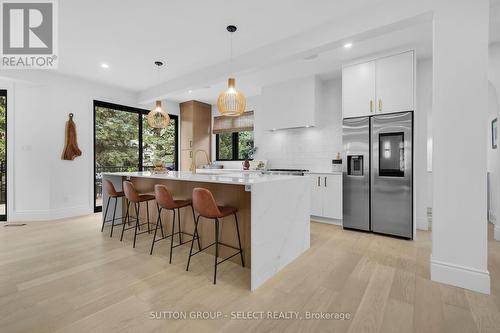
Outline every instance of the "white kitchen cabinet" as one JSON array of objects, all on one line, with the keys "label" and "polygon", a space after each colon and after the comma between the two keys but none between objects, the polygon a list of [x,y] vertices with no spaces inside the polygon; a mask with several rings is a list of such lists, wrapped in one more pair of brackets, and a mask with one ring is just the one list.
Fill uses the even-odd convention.
[{"label": "white kitchen cabinet", "polygon": [[414,109],[414,67],[413,52],[407,52],[392,56],[379,59],[376,63],[376,88],[377,104],[376,113],[385,113],[405,111],[410,111]]},{"label": "white kitchen cabinet", "polygon": [[311,215],[327,218],[336,219],[342,219],[342,174],[311,174]]},{"label": "white kitchen cabinet", "polygon": [[330,175],[328,176],[324,176],[323,205],[323,217],[338,219],[342,219],[342,175]]},{"label": "white kitchen cabinet", "polygon": [[414,51],[408,51],[398,54],[380,58],[367,62],[344,67],[342,73],[342,94],[343,118],[366,116],[378,114],[414,110]]},{"label": "white kitchen cabinet", "polygon": [[311,175],[311,215],[320,216],[323,214],[323,187],[319,186],[321,185],[321,176],[319,175]]},{"label": "white kitchen cabinet", "polygon": [[375,72],[376,74],[375,61],[364,63],[343,68],[342,81],[342,99],[344,114],[344,118],[363,116],[373,114],[375,106],[376,95]]}]

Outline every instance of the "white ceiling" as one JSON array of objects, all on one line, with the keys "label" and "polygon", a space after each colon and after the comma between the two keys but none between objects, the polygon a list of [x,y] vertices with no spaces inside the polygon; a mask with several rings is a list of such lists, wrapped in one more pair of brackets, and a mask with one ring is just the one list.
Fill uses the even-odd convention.
[{"label": "white ceiling", "polygon": [[[239,29],[234,36],[234,52],[235,56],[294,35],[340,16],[348,15],[366,7],[366,0],[259,0],[245,1],[223,0],[150,0],[146,1],[128,0],[59,0],[60,34],[59,38],[60,72],[139,91],[157,84],[158,77],[152,61],[157,59],[166,60],[167,68],[162,73],[162,80],[169,80],[197,70],[226,60],[229,56],[229,34],[224,28],[229,24],[236,24]],[[111,67],[104,71],[100,66],[103,61]],[[384,0],[371,0],[371,5]]]},{"label": "white ceiling", "polygon": [[[308,60],[307,57],[299,56],[292,58],[288,61],[260,68],[255,71],[242,72],[237,75],[237,86],[240,91],[244,92],[247,97],[260,94],[261,87],[278,82],[311,75],[316,75],[322,80],[340,78],[342,64],[359,59],[389,52],[394,50],[415,49],[419,59],[432,57],[432,25],[429,21],[399,30],[355,43],[350,49],[346,49],[341,45],[328,51],[313,54],[316,58]],[[164,98],[179,102],[194,99],[209,103],[214,103],[218,95],[226,88],[227,82],[221,81],[213,84],[190,88],[191,92],[185,89],[167,94]]]},{"label": "white ceiling", "polygon": [[[254,0],[245,2],[232,0],[150,0],[146,1],[126,0],[65,0],[59,2],[59,51],[60,55],[59,72],[136,91],[144,102],[151,98],[150,94],[158,84],[158,75],[152,61],[159,59],[166,62],[167,66],[161,71],[161,82],[169,88],[157,93],[166,98],[178,101],[192,99],[213,102],[226,84],[221,68],[227,69],[229,53],[229,34],[224,28],[229,24],[237,24],[238,30],[234,35],[235,67],[249,57],[269,55],[268,50],[284,49],[276,59],[260,59],[259,66],[236,68],[239,88],[249,96],[258,94],[262,85],[296,77],[315,74],[324,79],[331,78],[339,75],[342,63],[386,50],[415,46],[419,57],[432,56],[432,27],[429,21],[421,20],[379,30],[363,36],[353,36],[354,46],[348,51],[341,46],[344,41],[332,41],[323,47],[298,50],[287,47],[312,38],[331,22],[339,23],[348,21],[350,17],[361,11],[369,11],[385,0]],[[490,42],[500,41],[500,0],[491,0]],[[305,57],[318,54],[317,58],[306,62]],[[100,68],[101,63],[109,63],[110,69]]]}]

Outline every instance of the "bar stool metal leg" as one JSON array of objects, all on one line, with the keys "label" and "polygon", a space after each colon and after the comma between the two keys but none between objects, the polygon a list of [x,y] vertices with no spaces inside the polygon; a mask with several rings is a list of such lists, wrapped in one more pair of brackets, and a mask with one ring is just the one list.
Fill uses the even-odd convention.
[{"label": "bar stool metal leg", "polygon": [[103,221],[101,229],[101,232],[103,232],[104,227],[106,220],[108,210],[110,199],[111,197],[108,196],[105,212],[103,217]]},{"label": "bar stool metal leg", "polygon": [[173,242],[175,230],[175,218],[176,216],[175,209],[172,209],[173,214],[172,225],[171,241],[170,248],[170,254],[169,262],[171,265],[172,258],[173,246]]},{"label": "bar stool metal leg", "polygon": [[161,213],[162,207],[161,209],[159,205],[158,204],[157,202],[158,215],[158,219],[157,223],[159,220],[161,232],[162,236],[162,238],[165,238],[164,233],[164,231],[162,225],[161,217]]},{"label": "bar stool metal leg", "polygon": [[147,219],[148,235],[150,232],[150,224],[149,209],[149,205],[148,201],[145,202],[146,206],[147,215]]},{"label": "bar stool metal leg", "polygon": [[239,225],[237,217],[237,216],[236,212],[234,215],[235,219],[237,233],[238,241],[240,252],[241,259],[242,265],[243,268],[244,266],[243,252],[242,249],[241,242],[240,238]]},{"label": "bar stool metal leg", "polygon": [[195,236],[199,235],[198,234],[197,230],[199,221],[200,215],[196,218],[195,223],[195,229],[193,235],[193,237],[191,243],[190,251],[187,264],[186,271],[188,271],[190,263],[190,259],[192,255],[192,253],[194,242]]},{"label": "bar stool metal leg", "polygon": [[181,219],[180,208],[177,209],[178,218],[178,222],[179,236],[179,244],[183,243],[182,242],[182,238],[181,223]]},{"label": "bar stool metal leg", "polygon": [[150,251],[150,255],[152,255],[154,246],[156,240],[156,236],[159,224],[160,218],[160,213],[159,211],[158,216],[156,223],[154,234],[153,240],[152,242]]},{"label": "bar stool metal leg", "polygon": [[[116,209],[118,199],[119,198],[115,197],[115,203],[113,213],[112,223],[111,228],[110,237],[112,237],[113,233],[113,231],[115,223]],[[124,222],[123,220],[122,222]]]},{"label": "bar stool metal leg", "polygon": [[[127,221],[130,226],[130,216],[129,212],[130,206],[130,202],[127,198],[127,208],[125,220],[127,220]],[[124,232],[125,228],[125,221],[123,221],[123,225],[121,234],[120,241],[124,240],[123,239]]]},{"label": "bar stool metal leg", "polygon": [[[192,209],[193,218],[193,222],[196,226],[196,219],[193,205],[190,205]],[[197,236],[197,240],[199,251],[201,251],[201,246],[200,239],[198,235],[195,236]],[[193,232],[193,236],[195,234],[194,230]]]},{"label": "bar stool metal leg", "polygon": [[136,243],[137,231],[139,227],[139,219],[140,203],[138,203],[133,206],[135,206],[136,216],[136,223],[134,231],[134,233],[133,248],[135,248]]},{"label": "bar stool metal leg", "polygon": [[217,270],[218,261],[219,243],[219,221],[216,217],[215,222],[215,254],[214,273],[214,280],[213,284],[216,284]]}]

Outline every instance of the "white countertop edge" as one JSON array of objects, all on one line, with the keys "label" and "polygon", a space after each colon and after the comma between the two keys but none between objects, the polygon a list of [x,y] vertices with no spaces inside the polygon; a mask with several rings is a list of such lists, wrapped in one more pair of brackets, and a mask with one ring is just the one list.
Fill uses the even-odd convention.
[{"label": "white countertop edge", "polygon": [[113,176],[126,177],[145,178],[166,180],[195,182],[216,183],[234,185],[252,185],[261,183],[274,182],[296,179],[299,176],[279,175],[272,175],[250,174],[238,173],[218,174],[193,174],[190,172],[170,172],[167,174],[152,174],[149,172],[118,172],[114,173],[102,173],[103,176]]}]

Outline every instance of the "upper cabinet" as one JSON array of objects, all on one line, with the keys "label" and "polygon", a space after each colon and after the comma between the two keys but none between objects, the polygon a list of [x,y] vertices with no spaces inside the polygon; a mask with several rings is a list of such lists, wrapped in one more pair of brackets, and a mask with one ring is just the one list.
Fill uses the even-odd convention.
[{"label": "upper cabinet", "polygon": [[374,106],[376,96],[375,89],[376,85],[375,78],[375,61],[368,62],[343,68],[342,81],[342,100],[344,113],[344,117],[354,117],[363,116],[367,114],[373,113],[375,105]]},{"label": "upper cabinet", "polygon": [[351,117],[366,116],[383,113],[387,113],[414,110],[414,51],[408,51],[399,54],[381,58],[364,63],[344,67],[342,75],[343,99],[343,118]]},{"label": "upper cabinet", "polygon": [[414,52],[410,51],[397,55],[380,59],[376,61],[376,84],[377,106],[377,112],[385,113],[414,110]]},{"label": "upper cabinet", "polygon": [[259,115],[262,125],[265,130],[269,130],[293,128],[311,126],[315,126],[315,116],[320,86],[319,80],[312,76],[262,87],[262,100],[261,111]]}]

